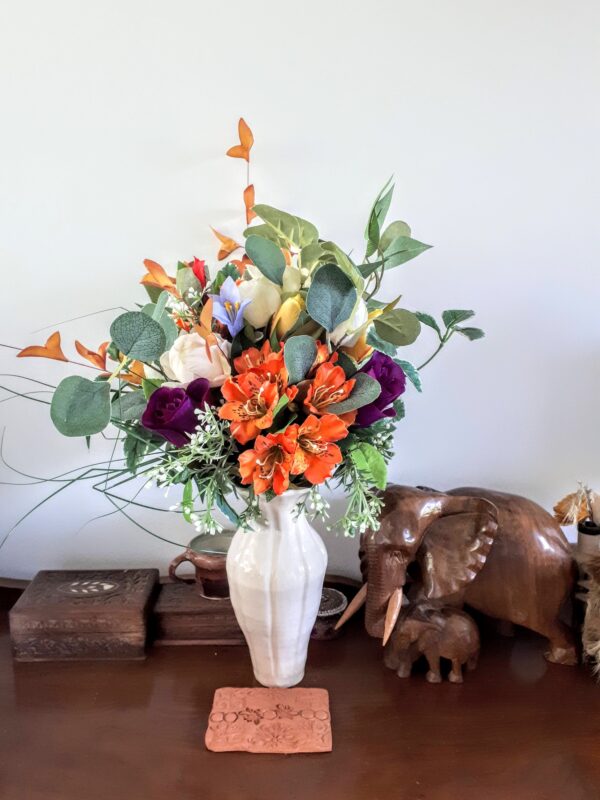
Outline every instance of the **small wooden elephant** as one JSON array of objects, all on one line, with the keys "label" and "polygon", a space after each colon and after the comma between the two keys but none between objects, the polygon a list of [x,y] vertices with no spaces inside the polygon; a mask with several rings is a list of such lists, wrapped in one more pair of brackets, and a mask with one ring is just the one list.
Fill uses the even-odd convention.
[{"label": "small wooden elephant", "polygon": [[451,661],[452,667],[448,678],[450,682],[459,683],[463,681],[462,666],[466,665],[468,669],[474,669],[477,663],[480,645],[478,629],[472,618],[461,610],[450,607],[436,608],[417,606],[402,612],[385,650],[384,662],[387,667],[395,670],[399,677],[410,677],[413,664],[421,655],[425,656],[429,666],[426,678],[431,683],[441,683],[440,658],[445,658]]}]

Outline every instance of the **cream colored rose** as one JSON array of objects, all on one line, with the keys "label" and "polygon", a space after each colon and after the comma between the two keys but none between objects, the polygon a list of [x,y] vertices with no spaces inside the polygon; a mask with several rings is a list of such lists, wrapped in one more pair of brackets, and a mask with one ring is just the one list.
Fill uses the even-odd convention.
[{"label": "cream colored rose", "polygon": [[360,335],[362,326],[368,321],[368,310],[366,304],[361,297],[351,317],[347,320],[336,327],[331,334],[331,341],[336,346],[341,345],[350,347],[356,343]]},{"label": "cream colored rose", "polygon": [[190,333],[179,336],[169,351],[163,354],[160,359],[161,366],[169,379],[185,385],[198,378],[206,378],[211,387],[220,387],[231,374],[231,367],[228,359],[230,354],[231,344],[216,334],[218,346],[213,344],[210,348],[211,361],[207,354],[205,341],[198,333]]},{"label": "cream colored rose", "polygon": [[250,299],[251,301],[244,309],[244,318],[255,328],[260,328],[266,326],[271,318],[278,310],[281,304],[281,291],[279,287],[262,275],[256,267],[251,265],[246,268],[251,276],[250,280],[240,282],[238,288],[242,299]]}]

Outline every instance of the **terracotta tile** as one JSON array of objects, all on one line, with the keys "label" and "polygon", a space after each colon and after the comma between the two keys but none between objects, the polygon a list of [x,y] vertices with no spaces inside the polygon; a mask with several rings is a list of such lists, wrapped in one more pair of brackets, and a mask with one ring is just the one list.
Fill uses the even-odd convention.
[{"label": "terracotta tile", "polygon": [[227,688],[216,689],[205,738],[206,747],[214,752],[235,751],[244,751],[256,753],[285,753],[331,752],[332,748],[331,719],[329,709],[329,696],[327,690],[299,688],[283,689],[255,688]]}]

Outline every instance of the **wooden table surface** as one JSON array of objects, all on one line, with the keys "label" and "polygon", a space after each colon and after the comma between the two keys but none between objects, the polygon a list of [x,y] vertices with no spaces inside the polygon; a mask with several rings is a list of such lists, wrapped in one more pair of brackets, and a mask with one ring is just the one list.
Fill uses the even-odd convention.
[{"label": "wooden table surface", "polygon": [[154,800],[160,798],[223,800],[517,800],[580,800],[600,797],[600,687],[585,669],[546,664],[539,638],[520,632],[515,639],[485,638],[479,666],[462,685],[427,685],[423,672],[403,681],[382,666],[380,644],[366,636],[357,619],[338,641],[311,643],[305,686],[324,687],[330,691],[334,750],[329,754],[282,756],[207,752],[203,742],[206,721],[216,687],[254,685],[248,653],[244,647],[187,647],[155,648],[145,662],[15,664],[11,658],[5,613],[0,616],[0,799],[5,800]]}]

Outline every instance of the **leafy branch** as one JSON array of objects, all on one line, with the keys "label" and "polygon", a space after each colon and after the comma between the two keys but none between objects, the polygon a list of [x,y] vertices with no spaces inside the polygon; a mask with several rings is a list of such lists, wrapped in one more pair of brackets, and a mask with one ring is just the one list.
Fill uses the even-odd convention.
[{"label": "leafy branch", "polygon": [[463,327],[459,324],[473,317],[475,312],[471,310],[463,310],[452,309],[443,311],[442,315],[442,319],[445,329],[443,332],[434,317],[426,313],[420,312],[415,312],[416,316],[421,323],[434,330],[438,336],[439,342],[437,347],[434,351],[417,369],[419,371],[433,360],[443,348],[455,333],[459,333],[472,341],[483,338],[485,334],[482,329],[471,327]]}]

